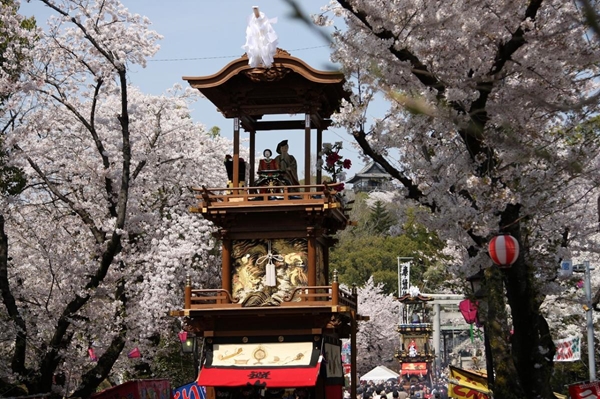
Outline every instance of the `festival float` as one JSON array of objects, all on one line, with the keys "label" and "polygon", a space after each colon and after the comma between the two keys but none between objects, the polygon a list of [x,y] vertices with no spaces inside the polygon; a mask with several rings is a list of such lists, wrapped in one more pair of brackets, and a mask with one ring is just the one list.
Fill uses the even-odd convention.
[{"label": "festival float", "polygon": [[[330,117],[349,94],[344,88],[345,79],[342,73],[315,70],[299,59],[269,43],[262,43],[271,53],[257,52],[256,43],[267,36],[247,37],[246,54],[234,60],[213,75],[183,78],[215,105],[222,114],[233,122],[233,147],[223,166],[229,181],[226,187],[196,187],[198,205],[191,210],[213,222],[222,245],[221,287],[214,289],[193,287],[193,276],[188,276],[185,286],[183,308],[169,312],[172,316],[182,318],[183,331],[201,339],[200,365],[197,383],[207,388],[207,396],[225,398],[249,395],[282,396],[284,390],[302,390],[311,398],[341,399],[344,377],[341,356],[342,339],[349,339],[354,351],[358,316],[356,291],[343,290],[338,281],[336,272],[329,269],[329,250],[335,243],[334,234],[349,225],[348,209],[341,191],[343,186],[334,182],[324,184],[320,171],[312,183],[310,157],[323,147],[322,136],[331,123]],[[295,133],[304,138],[305,147],[303,160],[304,182],[300,185],[296,172],[284,164],[288,137]],[[272,32],[263,13],[254,7],[254,16],[249,24],[248,31]],[[267,133],[273,141],[272,149],[256,149],[256,136]],[[239,156],[242,130],[248,134],[249,158],[247,162]],[[351,380],[356,382],[356,353],[352,352]],[[265,157],[257,162],[254,155],[258,151]],[[304,115],[300,120],[290,119],[288,115]],[[271,160],[274,148],[279,155]],[[354,385],[351,394],[356,397]]]},{"label": "festival float", "polygon": [[434,327],[429,319],[429,310],[427,306],[434,298],[421,294],[414,286],[407,291],[397,299],[402,305],[401,319],[398,328],[401,346],[394,356],[400,363],[400,372],[403,384],[408,390],[412,386],[424,385],[432,386],[433,365],[435,354],[431,342]]}]

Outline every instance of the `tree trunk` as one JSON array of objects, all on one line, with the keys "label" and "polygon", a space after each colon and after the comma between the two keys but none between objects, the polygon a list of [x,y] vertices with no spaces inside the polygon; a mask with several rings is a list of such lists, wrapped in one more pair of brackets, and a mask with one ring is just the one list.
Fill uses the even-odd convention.
[{"label": "tree trunk", "polygon": [[[23,334],[15,334],[14,345],[15,348],[11,364],[12,371],[23,376],[27,373],[24,362],[25,356],[26,342],[25,338],[26,330],[26,325],[18,310],[14,296],[11,292],[8,277],[8,238],[5,232],[5,221],[4,216],[0,214],[0,293],[2,297],[2,302],[14,324],[15,330],[23,331]],[[26,391],[19,387],[10,384],[0,380],[0,392],[10,392],[11,396],[25,395]]]},{"label": "tree trunk", "polygon": [[[556,350],[546,321],[540,312],[540,306],[543,300],[534,283],[534,275],[535,269],[528,259],[528,242],[521,234],[519,220],[519,205],[508,205],[502,217],[500,225],[509,227],[502,231],[510,234],[517,239],[521,247],[520,254],[516,262],[510,268],[502,269],[506,295],[511,311],[513,331],[510,337],[512,359],[520,387],[524,394],[522,397],[533,398],[554,398],[550,384],[550,380],[553,368],[553,358]],[[512,381],[505,381],[506,394],[512,388]],[[498,380],[497,389],[504,389]],[[496,356],[503,356],[500,352]],[[510,378],[510,373],[505,377]],[[502,338],[496,337],[497,341]]]},{"label": "tree trunk", "polygon": [[494,382],[490,385],[495,398],[518,399],[525,397],[522,387],[519,383],[517,371],[512,359],[509,339],[510,335],[510,328],[507,322],[508,318],[506,310],[506,301],[504,293],[503,274],[499,268],[495,267],[486,268],[485,277],[487,292],[487,299],[488,309],[485,328],[490,342],[491,355],[495,372]]}]

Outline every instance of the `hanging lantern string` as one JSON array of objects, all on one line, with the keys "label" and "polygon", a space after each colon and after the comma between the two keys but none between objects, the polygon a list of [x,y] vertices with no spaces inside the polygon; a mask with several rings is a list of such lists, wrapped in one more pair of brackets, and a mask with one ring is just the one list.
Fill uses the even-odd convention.
[{"label": "hanging lantern string", "polygon": [[500,232],[502,232],[512,226],[519,222],[523,219],[525,218],[525,216],[521,216],[508,224],[503,226],[500,226]]}]

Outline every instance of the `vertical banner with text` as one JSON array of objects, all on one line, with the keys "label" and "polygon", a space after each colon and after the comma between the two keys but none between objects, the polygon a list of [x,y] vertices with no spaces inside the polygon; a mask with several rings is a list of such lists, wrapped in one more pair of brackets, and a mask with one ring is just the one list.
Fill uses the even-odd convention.
[{"label": "vertical banner with text", "polygon": [[409,292],[410,284],[410,262],[401,262],[401,258],[398,258],[398,285],[399,297],[401,297]]}]

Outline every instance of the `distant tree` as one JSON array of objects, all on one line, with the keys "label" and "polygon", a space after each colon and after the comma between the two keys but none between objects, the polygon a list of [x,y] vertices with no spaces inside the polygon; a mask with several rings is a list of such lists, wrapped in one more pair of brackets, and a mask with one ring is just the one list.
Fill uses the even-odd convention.
[{"label": "distant tree", "polygon": [[17,112],[13,111],[7,112],[2,112],[13,91],[18,89],[18,83],[24,63],[28,62],[28,52],[31,48],[34,39],[31,35],[35,27],[35,19],[20,18],[18,14],[18,5],[12,0],[0,0],[1,8],[5,20],[0,23],[0,77],[0,81],[5,82],[0,90],[0,195],[16,195],[25,187],[25,178],[22,170],[8,163],[8,150],[5,144],[5,132],[14,125]]},{"label": "distant tree", "polygon": [[381,200],[377,200],[374,205],[369,208],[371,212],[368,219],[367,224],[371,230],[379,234],[384,235],[388,235],[390,227],[395,223],[395,221],[390,213],[386,208],[384,204]]},{"label": "distant tree", "polygon": [[218,126],[214,126],[210,128],[208,133],[211,137],[215,138],[220,136],[221,129]]},{"label": "distant tree", "polygon": [[369,278],[362,287],[358,288],[358,295],[359,301],[358,305],[359,313],[363,315],[368,315],[370,319],[359,323],[359,329],[357,335],[357,370],[359,374],[364,374],[374,367],[382,365],[393,367],[398,364],[394,354],[399,345],[399,336],[396,330],[399,319],[399,304],[392,295],[384,292],[382,284],[376,284],[373,278]]},{"label": "distant tree", "polygon": [[[360,195],[356,197],[350,217],[358,225],[338,233],[339,242],[330,253],[330,270],[338,270],[340,281],[346,284],[362,286],[372,277],[376,284],[382,284],[382,289],[386,294],[398,292],[398,257],[412,257],[411,284],[419,287],[422,292],[435,292],[448,289],[452,283],[446,266],[449,258],[443,251],[446,245],[436,235],[417,223],[415,216],[416,210],[395,207],[391,201],[386,203],[384,198],[394,198],[394,192],[371,199],[369,195]],[[379,233],[372,222],[374,212],[385,220],[387,234]],[[378,204],[375,212],[370,211],[369,203]],[[391,230],[396,231],[395,235],[390,235]]]}]

